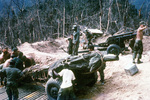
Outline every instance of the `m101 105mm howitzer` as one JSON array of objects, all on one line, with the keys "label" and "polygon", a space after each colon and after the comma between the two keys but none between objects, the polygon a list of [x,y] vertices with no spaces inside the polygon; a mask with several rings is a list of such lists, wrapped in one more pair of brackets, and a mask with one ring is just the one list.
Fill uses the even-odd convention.
[{"label": "m101 105mm howitzer", "polygon": [[[127,32],[127,33],[120,34],[111,36],[112,37],[107,38],[106,42],[98,44],[99,45],[93,45],[96,47],[105,47],[101,49],[98,50],[107,50],[107,54],[112,54],[119,55],[124,49],[125,51],[125,41],[127,41],[131,39],[134,39],[136,37],[136,33],[131,32]],[[129,46],[132,48],[134,47]]]}]

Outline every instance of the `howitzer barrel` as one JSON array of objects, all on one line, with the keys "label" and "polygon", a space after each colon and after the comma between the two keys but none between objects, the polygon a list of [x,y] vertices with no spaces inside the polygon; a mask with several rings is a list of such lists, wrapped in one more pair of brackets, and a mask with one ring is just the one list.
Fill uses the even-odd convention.
[{"label": "howitzer barrel", "polygon": [[125,33],[112,36],[113,37],[118,37],[128,35],[133,34],[133,32],[129,32]]},{"label": "howitzer barrel", "polygon": [[136,33],[133,33],[129,32],[127,33],[116,35],[113,36],[108,38],[107,41],[108,44],[116,44],[116,42],[119,44],[122,42],[127,39],[131,39],[135,37],[136,35]]},{"label": "howitzer barrel", "polygon": [[134,34],[128,34],[118,37],[115,38],[127,39],[131,39],[135,37],[136,35],[136,33],[132,33]]}]

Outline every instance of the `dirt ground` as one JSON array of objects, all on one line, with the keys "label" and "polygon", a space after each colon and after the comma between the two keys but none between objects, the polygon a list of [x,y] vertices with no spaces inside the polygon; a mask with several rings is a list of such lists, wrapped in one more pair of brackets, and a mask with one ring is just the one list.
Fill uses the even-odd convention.
[{"label": "dirt ground", "polygon": [[[104,70],[105,76],[105,84],[103,85],[100,84],[100,82],[97,82],[93,87],[85,89],[84,94],[79,96],[79,97],[84,98],[89,98],[93,100],[149,100],[150,96],[149,97],[150,87],[150,78],[149,80],[150,72],[150,68],[149,70],[150,64],[150,40],[149,42],[150,37],[148,36],[144,36],[143,42],[144,48],[144,50],[142,58],[143,63],[141,64],[136,64],[137,68],[138,68],[139,72],[132,76],[126,74],[124,68],[124,67],[128,66],[132,64],[132,53],[129,51],[124,54],[119,55],[119,61],[107,62],[106,65],[105,72]],[[99,78],[98,81],[100,80]]]},{"label": "dirt ground", "polygon": [[[141,64],[136,64],[139,70],[139,72],[132,76],[126,74],[124,68],[124,67],[130,65],[128,64],[132,64],[132,53],[129,51],[124,54],[120,54],[119,57],[120,59],[117,61],[107,62],[106,65],[105,72],[104,70],[105,76],[105,84],[101,85],[99,81],[100,79],[99,77],[98,80],[96,84],[92,87],[87,87],[77,94],[77,97],[82,99],[101,100],[149,100],[150,86],[150,77],[149,79],[150,73],[150,40],[149,42],[150,38],[149,36],[144,36],[143,42],[144,46],[144,50],[142,59],[143,63]],[[63,51],[60,47],[61,46],[66,45],[66,42],[62,39],[56,39],[58,40],[48,41],[43,41],[30,44],[29,43],[25,43],[18,47],[18,49],[24,53],[26,55],[28,55],[33,56],[36,62],[42,65],[50,65],[55,61],[58,59],[63,58],[68,56],[68,54]]]}]

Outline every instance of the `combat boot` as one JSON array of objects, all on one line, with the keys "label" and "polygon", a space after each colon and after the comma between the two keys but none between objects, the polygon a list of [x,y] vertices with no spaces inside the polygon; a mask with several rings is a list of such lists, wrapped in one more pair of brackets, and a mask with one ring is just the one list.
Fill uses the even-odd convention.
[{"label": "combat boot", "polygon": [[144,63],[142,61],[138,60],[137,59],[137,64]]}]

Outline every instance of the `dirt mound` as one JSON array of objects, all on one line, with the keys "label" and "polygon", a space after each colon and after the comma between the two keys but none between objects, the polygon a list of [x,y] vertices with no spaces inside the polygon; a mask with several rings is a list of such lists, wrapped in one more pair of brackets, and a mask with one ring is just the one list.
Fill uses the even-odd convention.
[{"label": "dirt mound", "polygon": [[42,42],[44,41],[40,42],[37,42],[32,44],[31,46],[35,49],[41,52],[50,53],[56,53],[59,48],[60,44],[56,43],[58,42],[52,42],[46,41]]},{"label": "dirt mound", "polygon": [[40,64],[41,65],[47,65],[47,64],[49,65],[56,61],[58,59],[60,59],[68,56],[68,54],[64,52],[64,51],[59,48],[60,46],[65,45],[65,44],[64,40],[63,43],[61,38],[60,40],[50,41],[43,41],[30,44],[28,43],[27,42],[18,47],[18,49],[24,53],[24,55],[28,55],[33,57],[35,59],[36,63]]}]

